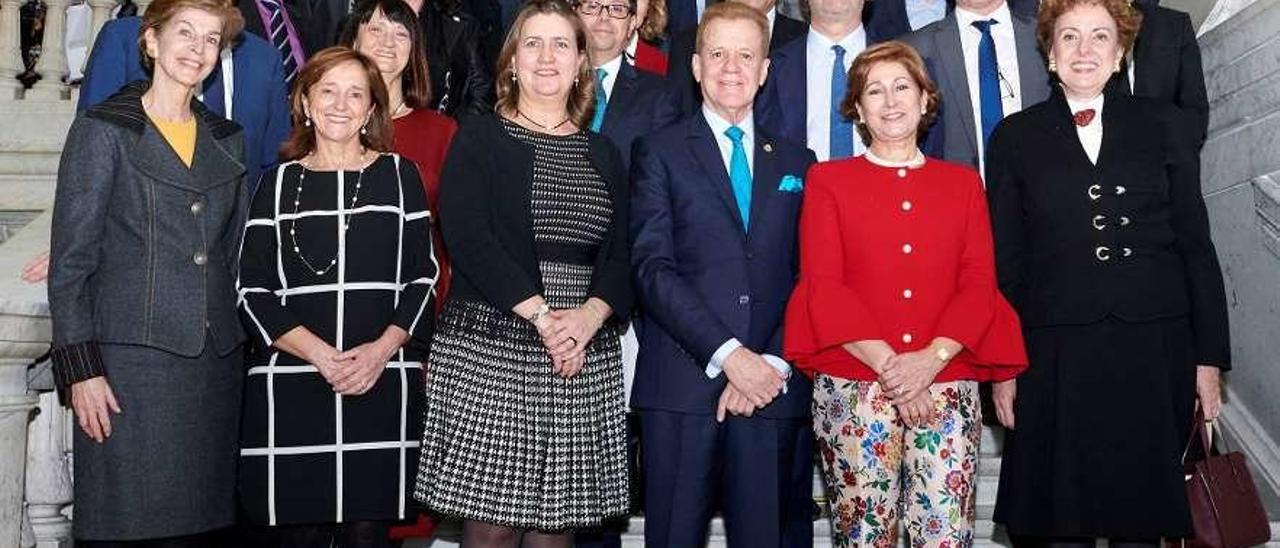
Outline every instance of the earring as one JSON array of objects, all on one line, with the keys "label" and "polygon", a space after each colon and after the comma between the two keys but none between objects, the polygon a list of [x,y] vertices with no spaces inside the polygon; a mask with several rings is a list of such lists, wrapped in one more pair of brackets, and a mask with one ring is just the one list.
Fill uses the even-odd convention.
[{"label": "earring", "polygon": [[1048,71],[1051,72],[1056,72],[1057,68],[1056,62],[1055,60],[1051,58],[1048,62]]},{"label": "earring", "polygon": [[577,77],[575,76],[573,83],[574,87],[578,86],[579,82],[579,77]]},{"label": "earring", "polygon": [[310,118],[308,117],[307,116],[304,123],[305,127],[311,127],[312,123]]},{"label": "earring", "polygon": [[512,72],[511,77],[512,82],[514,83],[518,81],[516,73]]},{"label": "earring", "polygon": [[1117,58],[1113,72],[1117,73],[1120,72],[1121,68],[1121,60]]},{"label": "earring", "polygon": [[361,131],[360,130],[361,135],[366,135],[368,134],[367,125],[366,126],[362,126]]}]

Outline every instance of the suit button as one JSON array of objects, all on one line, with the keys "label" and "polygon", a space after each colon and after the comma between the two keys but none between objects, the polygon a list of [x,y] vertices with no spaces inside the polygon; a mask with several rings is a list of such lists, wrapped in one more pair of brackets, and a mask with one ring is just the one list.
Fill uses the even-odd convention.
[{"label": "suit button", "polygon": [[902,293],[903,298],[906,299],[911,299],[913,296],[913,291],[910,289],[904,289]]},{"label": "suit button", "polygon": [[907,243],[902,246],[902,252],[905,254],[911,254],[913,251],[913,247],[911,244]]},{"label": "suit button", "polygon": [[196,252],[192,258],[193,262],[197,265],[204,266],[207,262],[207,255],[203,252]]},{"label": "suit button", "polygon": [[1108,261],[1111,257],[1111,249],[1106,246],[1100,246],[1095,249],[1095,255],[1096,259],[1103,262]]},{"label": "suit button", "polygon": [[904,211],[910,211],[913,207],[911,202],[907,200],[904,200],[901,204],[901,209]]},{"label": "suit button", "polygon": [[754,254],[750,252],[749,251],[746,255],[746,259],[749,261],[753,260],[754,256]]},{"label": "suit button", "polygon": [[204,209],[204,204],[202,200],[197,200],[192,202],[190,206],[190,210],[193,215],[198,215],[202,213]]},{"label": "suit button", "polygon": [[751,298],[747,295],[740,295],[738,298],[738,303],[741,305],[745,305],[749,304]]},{"label": "suit button", "polygon": [[904,344],[908,344],[912,342],[913,338],[911,334],[909,333],[905,333],[907,334],[903,334],[901,339]]},{"label": "suit button", "polygon": [[905,178],[907,174],[907,170],[904,168],[899,168],[897,171],[897,176],[900,178]]}]

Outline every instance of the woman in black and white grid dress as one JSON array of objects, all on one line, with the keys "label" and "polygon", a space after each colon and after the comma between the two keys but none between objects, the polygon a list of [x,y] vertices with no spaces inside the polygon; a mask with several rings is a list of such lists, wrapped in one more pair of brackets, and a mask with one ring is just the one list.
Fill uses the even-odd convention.
[{"label": "woman in black and white grid dress", "polygon": [[463,545],[473,548],[522,545],[539,548],[572,545],[573,531],[597,526],[628,511],[628,487],[619,322],[630,306],[625,177],[617,150],[602,135],[581,129],[591,119],[594,78],[587,71],[584,36],[579,18],[563,0],[529,0],[516,18],[499,62],[498,113],[462,121],[441,175],[441,226],[453,260],[454,284],[440,317],[429,363],[424,443],[415,496],[436,512],[465,520]]},{"label": "woman in black and white grid dress", "polygon": [[240,487],[244,507],[255,522],[281,527],[285,546],[386,546],[388,522],[406,518],[413,506],[408,496],[418,458],[423,355],[409,339],[427,340],[431,329],[431,297],[437,273],[432,254],[427,203],[415,164],[385,151],[391,143],[385,89],[374,64],[347,48],[332,48],[316,55],[298,75],[293,102],[294,134],[282,149],[286,162],[264,175],[250,209],[241,257],[240,294],[247,328],[259,351],[248,365],[242,433]]}]

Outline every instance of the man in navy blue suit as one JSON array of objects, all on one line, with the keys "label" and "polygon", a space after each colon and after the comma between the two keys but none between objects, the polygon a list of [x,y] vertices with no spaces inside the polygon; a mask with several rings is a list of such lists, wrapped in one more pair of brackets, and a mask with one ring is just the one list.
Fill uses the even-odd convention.
[{"label": "man in navy blue suit", "polygon": [[637,142],[632,159],[631,229],[637,293],[641,304],[640,348],[631,405],[640,411],[645,475],[645,540],[650,547],[690,547],[704,544],[709,520],[718,508],[724,517],[729,546],[812,546],[812,436],[809,418],[811,382],[780,359],[783,312],[795,280],[797,223],[803,176],[815,158],[798,143],[776,138],[754,123],[751,103],[768,72],[766,18],[756,10],[732,1],[708,7],[700,26],[694,71],[704,97],[701,110]]},{"label": "man in navy blue suit", "polygon": [[807,35],[777,49],[771,56],[772,63],[770,76],[761,92],[756,108],[759,124],[781,136],[802,143],[815,152],[820,161],[860,155],[866,150],[851,122],[841,115],[838,106],[843,100],[848,82],[848,72],[856,56],[869,46],[886,39],[862,22],[864,0],[809,0],[811,21]]},{"label": "man in navy blue suit", "polygon": [[[243,127],[245,138],[246,182],[255,186],[260,174],[277,163],[279,146],[290,132],[289,112],[279,51],[264,40],[250,33],[243,33],[229,55],[225,55],[203,85],[201,99],[210,110],[233,120]],[[109,21],[101,29],[88,60],[76,112],[81,112],[111,96],[130,82],[150,77],[141,64],[137,42],[142,20],[137,17],[124,17]]]}]

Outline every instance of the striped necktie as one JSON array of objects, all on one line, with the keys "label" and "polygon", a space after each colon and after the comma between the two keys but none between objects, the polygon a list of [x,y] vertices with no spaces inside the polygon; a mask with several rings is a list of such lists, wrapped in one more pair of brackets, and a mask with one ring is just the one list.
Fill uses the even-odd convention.
[{"label": "striped necktie", "polygon": [[264,9],[269,18],[266,22],[266,30],[270,41],[280,53],[284,71],[286,85],[290,84],[296,76],[299,69],[299,60],[292,43],[288,21],[288,16],[282,4],[277,0],[257,0]]}]

